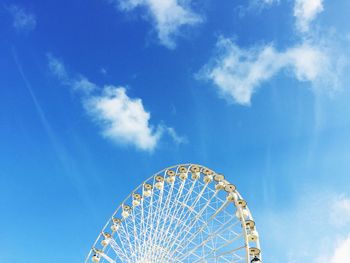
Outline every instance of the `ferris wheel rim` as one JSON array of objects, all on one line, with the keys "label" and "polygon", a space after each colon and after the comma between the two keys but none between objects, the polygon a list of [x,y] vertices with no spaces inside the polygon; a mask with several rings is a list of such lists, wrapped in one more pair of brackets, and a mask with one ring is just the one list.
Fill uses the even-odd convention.
[{"label": "ferris wheel rim", "polygon": [[[178,169],[181,167],[188,167],[188,172],[190,172],[191,167],[198,166],[201,172],[206,169],[212,171],[214,175],[221,175],[215,172],[215,170],[211,169],[206,166],[200,164],[190,163],[183,163],[170,166],[160,170],[152,175],[146,179],[129,193],[117,207],[107,221],[100,232],[88,254],[85,260],[85,263],[89,262],[93,253],[95,253],[95,248],[103,233],[120,209],[123,209],[124,204],[136,193],[140,189],[145,186],[148,182],[152,181],[153,187],[155,183],[155,178],[162,173],[164,173],[164,180],[167,171],[176,168],[175,175],[178,175]],[[261,260],[261,256],[260,241],[258,236],[256,242],[256,247],[250,247],[249,243],[246,222],[241,210],[242,210],[242,206],[237,206],[237,211],[240,210],[241,218],[241,224],[245,242],[245,247],[247,258],[247,263],[250,263],[250,255],[255,257],[259,256],[258,260]],[[255,227],[255,222],[252,214],[248,206],[239,192],[238,189],[235,188],[234,192],[236,193],[239,199],[244,201],[245,203],[244,209],[248,211],[249,215],[250,221],[254,223],[254,229]],[[230,182],[225,179],[225,181],[230,184]]]}]

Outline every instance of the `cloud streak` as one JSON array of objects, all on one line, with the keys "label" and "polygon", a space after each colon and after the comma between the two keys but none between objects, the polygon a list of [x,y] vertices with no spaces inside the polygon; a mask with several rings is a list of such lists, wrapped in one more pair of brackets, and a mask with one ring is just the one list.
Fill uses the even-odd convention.
[{"label": "cloud streak", "polygon": [[[54,131],[46,115],[44,110],[35,93],[32,86],[26,76],[16,52],[12,46],[12,53],[15,64],[18,70],[19,74],[23,81],[24,85],[28,92],[41,122],[47,135],[52,148],[58,162],[66,172],[64,174],[68,175],[67,177],[79,194],[87,208],[88,206],[92,212],[96,210],[91,208],[91,201],[87,193],[85,185],[81,179],[79,171],[75,162],[69,152],[59,140]],[[71,171],[74,170],[74,172]]]},{"label": "cloud streak", "polygon": [[176,48],[175,39],[180,33],[181,28],[196,25],[204,20],[197,14],[192,11],[190,7],[190,1],[168,0],[121,0],[123,1],[115,0],[111,0],[123,11],[131,11],[137,8],[145,8],[146,12],[151,19],[157,33],[160,43],[169,48]]},{"label": "cloud streak", "polygon": [[154,126],[150,125],[151,114],[145,110],[142,100],[139,98],[132,98],[128,96],[125,87],[119,86],[106,85],[102,88],[90,81],[85,77],[81,75],[70,77],[62,61],[48,54],[48,65],[51,72],[60,80],[62,84],[68,86],[73,90],[81,93],[81,100],[85,110],[88,114],[97,124],[102,130],[102,135],[119,145],[131,145],[140,150],[151,152],[154,151],[163,135],[167,134],[177,143],[183,143],[185,140],[175,132],[173,128],[161,124]]}]

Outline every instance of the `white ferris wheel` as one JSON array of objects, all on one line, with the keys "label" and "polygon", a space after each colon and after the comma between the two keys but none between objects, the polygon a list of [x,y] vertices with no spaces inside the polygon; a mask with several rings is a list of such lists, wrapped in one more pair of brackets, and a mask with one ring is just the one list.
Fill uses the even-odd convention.
[{"label": "white ferris wheel", "polygon": [[103,228],[88,255],[85,262],[104,263],[177,263],[188,262],[192,263],[207,262],[234,262],[257,263],[261,262],[261,253],[258,234],[255,223],[246,202],[239,193],[234,185],[228,182],[223,175],[201,165],[185,164],[169,167],[152,176],[136,188],[123,202],[116,210]]}]

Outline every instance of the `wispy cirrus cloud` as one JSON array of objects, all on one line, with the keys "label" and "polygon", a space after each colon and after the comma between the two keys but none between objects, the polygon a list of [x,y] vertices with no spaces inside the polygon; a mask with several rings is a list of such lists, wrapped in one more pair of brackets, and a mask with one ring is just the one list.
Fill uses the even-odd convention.
[{"label": "wispy cirrus cloud", "polygon": [[86,78],[85,76],[79,75],[71,77],[68,73],[62,61],[51,55],[48,55],[48,66],[52,73],[60,80],[62,84],[68,86],[73,90],[81,93],[81,100],[85,110],[88,114],[97,124],[101,128],[103,136],[111,140],[119,145],[131,145],[141,150],[150,152],[154,151],[162,137],[167,134],[177,143],[182,143],[186,140],[177,134],[174,129],[163,124],[159,124],[155,126],[150,124],[151,114],[144,107],[142,100],[139,98],[132,98],[128,96],[126,88],[121,86],[106,85],[101,88],[97,85]]},{"label": "wispy cirrus cloud", "polygon": [[160,43],[169,48],[173,48],[176,46],[175,39],[180,34],[181,28],[191,26],[202,22],[204,18],[192,11],[190,5],[192,1],[170,0],[109,0],[113,3],[122,11],[131,11],[137,8],[145,8],[145,9],[153,24],[157,33]]},{"label": "wispy cirrus cloud", "polygon": [[48,65],[48,66],[50,70],[59,80],[63,82],[67,82],[69,81],[69,77],[66,69],[63,63],[63,61],[55,57],[50,53],[48,55],[47,53]]},{"label": "wispy cirrus cloud", "polygon": [[32,13],[25,9],[25,8],[18,5],[12,5],[6,8],[11,13],[13,20],[13,26],[16,30],[21,31],[29,32],[35,29],[37,24],[36,16]]},{"label": "wispy cirrus cloud", "polygon": [[217,88],[220,94],[229,101],[244,105],[250,105],[252,95],[256,92],[261,85],[281,71],[285,71],[293,76],[298,80],[302,82],[310,82],[316,89],[324,83],[331,84],[331,87],[336,88],[338,84],[335,73],[336,67],[335,63],[326,52],[327,47],[323,46],[319,46],[312,43],[305,42],[282,51],[278,51],[272,44],[253,47],[249,49],[241,48],[234,42],[230,39],[224,38],[220,38],[217,44],[217,54],[201,71],[199,75],[200,77],[211,81]]}]

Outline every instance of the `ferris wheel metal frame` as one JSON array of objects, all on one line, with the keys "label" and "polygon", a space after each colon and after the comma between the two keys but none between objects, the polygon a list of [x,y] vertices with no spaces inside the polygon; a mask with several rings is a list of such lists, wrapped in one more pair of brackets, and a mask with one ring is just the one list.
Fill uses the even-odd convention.
[{"label": "ferris wheel metal frame", "polygon": [[[232,205],[236,210],[234,215],[238,222],[242,233],[235,238],[242,237],[243,244],[239,247],[230,250],[224,253],[232,253],[238,257],[224,262],[234,262],[257,263],[262,262],[262,259],[259,236],[257,231],[255,222],[246,202],[236,188],[236,186],[227,181],[223,175],[202,165],[196,164],[178,164],[161,170],[147,179],[132,191],[117,208],[102,229],[94,243],[85,261],[87,263],[91,261],[95,263],[103,261],[107,263],[132,262],[137,263],[184,262],[181,260],[175,260],[175,254],[168,251],[159,256],[159,252],[150,254],[154,256],[158,253],[156,262],[152,258],[135,260],[137,254],[132,261],[125,256],[122,250],[125,249],[123,242],[131,242],[126,235],[122,238],[122,235],[118,233],[119,229],[127,222],[128,218],[135,215],[133,210],[148,198],[153,198],[154,191],[163,191],[165,184],[173,185],[178,180],[183,186],[187,180],[192,180],[194,186],[197,181],[202,180],[203,189],[212,184],[215,197],[221,191],[226,197],[217,211],[210,217],[210,221],[229,205]],[[150,230],[148,224],[153,222],[137,222],[143,230],[143,235],[148,235]],[[152,243],[152,240],[148,241],[146,236],[140,236],[144,239],[140,241],[138,245],[146,246],[147,242]],[[214,259],[208,261],[199,259],[194,262],[220,262]],[[109,251],[113,251],[116,256],[119,260],[114,259],[109,255]],[[127,235],[139,235],[134,223],[134,232]],[[215,230],[209,238],[213,239],[214,232],[218,235],[219,230]],[[192,213],[195,209],[190,206],[186,208]],[[240,250],[243,256],[239,256],[234,253]],[[166,250],[159,245],[156,250]],[[161,200],[157,212],[161,212]],[[137,251],[133,253],[145,253],[145,249],[142,251]],[[118,245],[114,236],[120,239]],[[136,248],[136,239],[135,242],[135,247],[130,246],[131,249]],[[171,223],[167,228],[172,228]],[[185,206],[185,200],[181,206]],[[202,243],[208,242],[208,240],[204,240]],[[169,255],[165,257],[165,253],[169,253]],[[222,227],[215,226],[217,229]]]}]

